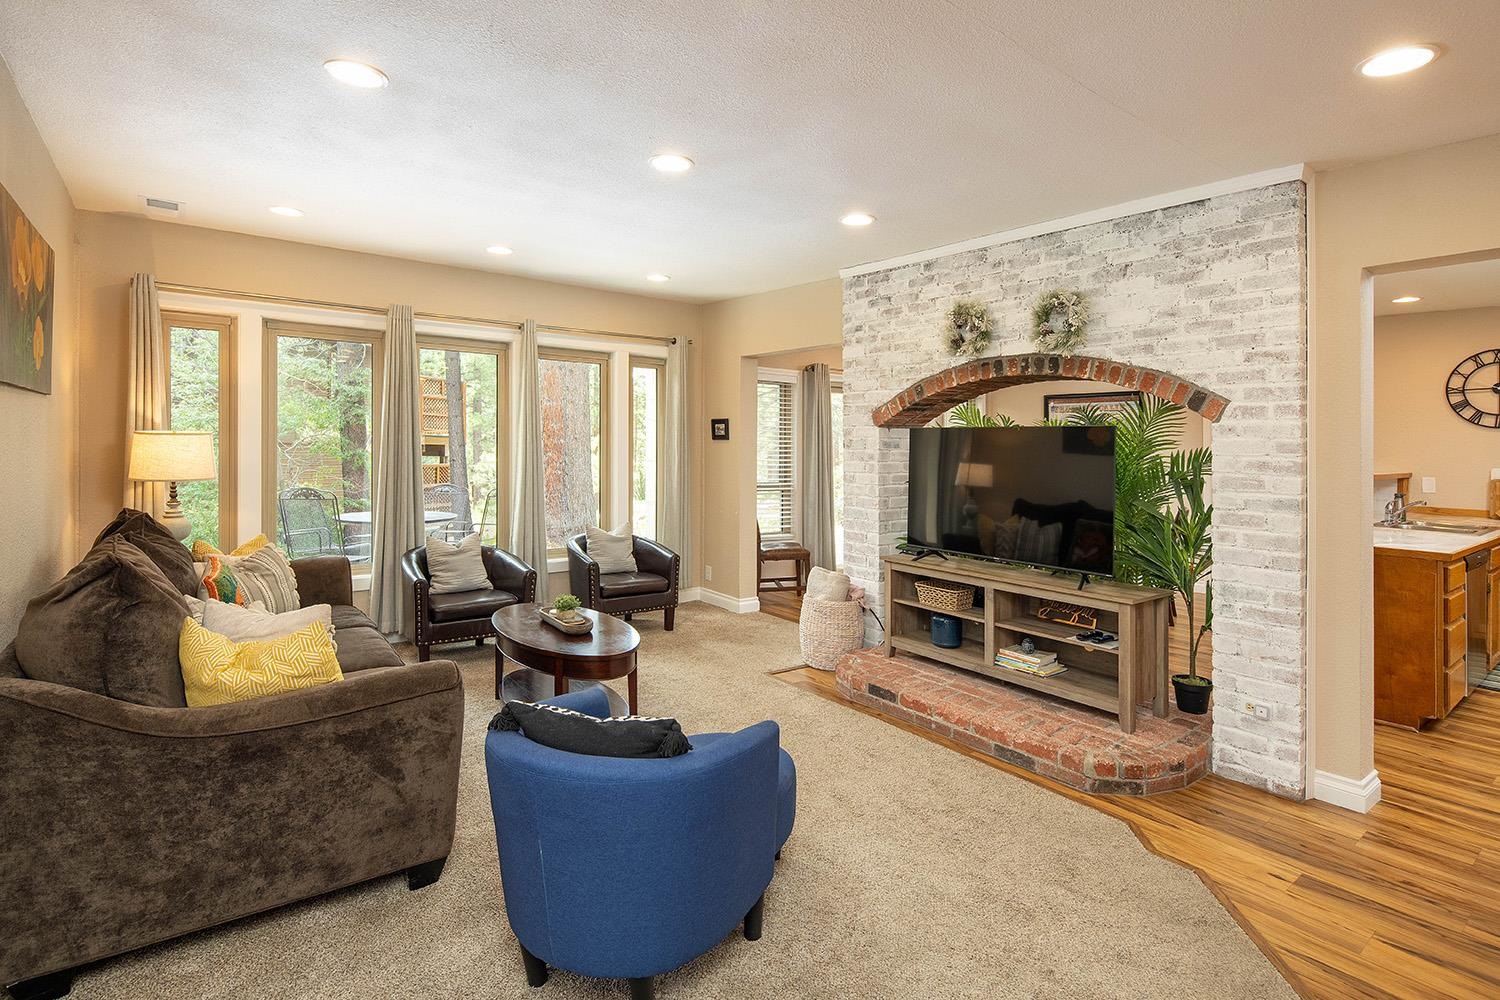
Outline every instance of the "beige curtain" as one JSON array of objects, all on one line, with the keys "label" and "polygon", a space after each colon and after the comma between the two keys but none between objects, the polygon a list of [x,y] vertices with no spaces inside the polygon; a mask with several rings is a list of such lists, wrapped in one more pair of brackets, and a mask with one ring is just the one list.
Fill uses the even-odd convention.
[{"label": "beige curtain", "polygon": [[[130,374],[127,421],[127,469],[128,473],[129,436],[134,430],[166,430],[168,414],[167,358],[155,278],[149,274],[135,274],[130,283]],[[126,478],[124,485],[124,501],[127,506],[156,515],[160,514],[165,495],[164,484],[133,481]]]},{"label": "beige curtain", "polygon": [[510,538],[511,552],[538,571],[537,603],[546,603],[548,587],[548,549],[543,476],[542,434],[540,410],[537,337],[535,320],[525,320],[513,359],[515,367],[512,516]]},{"label": "beige curtain", "polygon": [[689,433],[690,429],[687,404],[689,355],[690,343],[680,336],[672,341],[668,349],[662,430],[663,438],[662,456],[664,465],[660,478],[663,486],[659,512],[658,541],[679,555],[683,573],[687,579],[681,581],[684,588],[695,575],[691,541],[691,482]]},{"label": "beige curtain", "polygon": [[418,356],[411,305],[391,305],[388,310],[383,380],[381,388],[382,415],[373,507],[373,551],[371,589],[371,613],[381,631],[391,634],[402,629],[405,595],[400,563],[405,552],[424,543],[420,442],[420,401]]},{"label": "beige curtain", "polygon": [[811,553],[812,565],[830,569],[836,568],[833,502],[833,456],[830,370],[826,364],[812,364],[799,373],[796,388],[796,475],[800,521],[799,533],[803,544]]}]

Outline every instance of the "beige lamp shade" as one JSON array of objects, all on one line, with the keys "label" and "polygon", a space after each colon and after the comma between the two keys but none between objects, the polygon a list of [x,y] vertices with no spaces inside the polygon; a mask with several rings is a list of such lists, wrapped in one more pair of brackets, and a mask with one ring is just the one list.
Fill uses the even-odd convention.
[{"label": "beige lamp shade", "polygon": [[211,434],[204,432],[136,431],[132,434],[128,472],[128,478],[139,481],[164,482],[180,482],[215,479],[217,473]]},{"label": "beige lamp shade", "polygon": [[959,464],[956,485],[968,487],[989,488],[993,486],[993,464],[963,462]]}]

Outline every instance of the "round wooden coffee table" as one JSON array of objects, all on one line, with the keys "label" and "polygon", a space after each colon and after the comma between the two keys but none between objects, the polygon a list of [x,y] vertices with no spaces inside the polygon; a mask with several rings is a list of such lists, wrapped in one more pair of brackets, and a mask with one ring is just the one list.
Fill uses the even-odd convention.
[{"label": "round wooden coffee table", "polygon": [[[495,679],[497,699],[533,701],[546,696],[545,681],[550,676],[553,696],[569,692],[569,681],[596,683],[625,676],[628,681],[628,711],[637,714],[637,651],[641,637],[632,626],[612,616],[581,608],[579,613],[594,620],[592,631],[579,635],[566,634],[541,620],[535,602],[504,607],[491,616],[496,635]],[[503,676],[506,656],[528,669]]]}]

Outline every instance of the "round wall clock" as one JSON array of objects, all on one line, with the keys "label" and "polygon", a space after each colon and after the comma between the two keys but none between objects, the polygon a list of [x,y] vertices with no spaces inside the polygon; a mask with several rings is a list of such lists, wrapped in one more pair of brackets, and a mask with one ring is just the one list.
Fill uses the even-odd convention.
[{"label": "round wall clock", "polygon": [[1477,426],[1500,429],[1500,348],[1478,352],[1455,366],[1447,381],[1446,393],[1449,406],[1462,418]]}]

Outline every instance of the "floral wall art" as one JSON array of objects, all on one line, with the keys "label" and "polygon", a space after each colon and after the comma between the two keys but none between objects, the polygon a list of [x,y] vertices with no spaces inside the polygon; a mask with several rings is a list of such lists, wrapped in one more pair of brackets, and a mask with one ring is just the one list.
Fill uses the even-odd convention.
[{"label": "floral wall art", "polygon": [[8,192],[0,187],[0,382],[50,395],[55,277],[55,259],[53,250],[35,229]]}]

